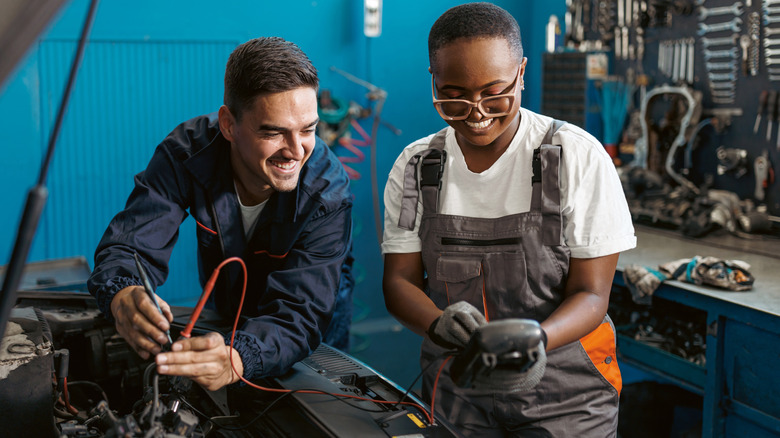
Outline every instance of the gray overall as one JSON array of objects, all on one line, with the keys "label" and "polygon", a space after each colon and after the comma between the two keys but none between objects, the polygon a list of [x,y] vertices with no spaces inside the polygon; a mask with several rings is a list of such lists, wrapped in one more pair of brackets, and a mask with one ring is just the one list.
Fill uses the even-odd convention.
[{"label": "gray overall", "polygon": [[[401,228],[413,229],[417,206],[417,194],[422,191],[423,209],[419,234],[422,240],[422,256],[427,277],[427,293],[441,310],[454,302],[467,301],[482,310],[488,321],[506,318],[530,318],[542,322],[562,303],[569,266],[570,251],[562,242],[562,226],[560,210],[559,169],[562,147],[551,145],[553,133],[564,123],[555,120],[540,147],[535,150],[531,211],[498,218],[476,218],[439,214],[438,199],[446,155],[444,149],[445,129],[435,135],[427,149],[411,158],[405,170],[404,195],[399,221]],[[494,393],[456,387],[449,376],[449,362],[445,365],[435,389],[434,407],[467,436],[578,437],[615,437],[617,427],[620,375],[615,358],[615,331],[610,319],[606,317],[598,329],[580,340],[548,352],[546,371],[540,383],[530,391],[515,393]],[[446,357],[441,355],[445,351],[426,338],[422,344],[421,365],[425,371],[423,383],[424,397],[430,402],[437,373]]]}]

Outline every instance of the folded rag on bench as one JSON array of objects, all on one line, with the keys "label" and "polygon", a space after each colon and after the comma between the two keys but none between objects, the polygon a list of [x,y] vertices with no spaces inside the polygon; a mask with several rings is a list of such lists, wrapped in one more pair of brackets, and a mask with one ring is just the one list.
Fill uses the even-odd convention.
[{"label": "folded rag on bench", "polygon": [[652,295],[662,282],[669,279],[700,285],[709,285],[733,291],[746,291],[752,289],[754,278],[750,271],[750,264],[740,260],[727,260],[710,256],[702,257],[698,255],[692,258],[681,259],[662,264],[655,268],[638,265],[629,265],[624,269],[623,276],[625,282],[631,292],[633,301],[640,304],[650,304]]}]

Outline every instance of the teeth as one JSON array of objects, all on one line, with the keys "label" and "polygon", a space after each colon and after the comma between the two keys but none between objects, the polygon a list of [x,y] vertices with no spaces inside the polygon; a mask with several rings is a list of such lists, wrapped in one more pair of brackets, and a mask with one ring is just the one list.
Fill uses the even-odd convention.
[{"label": "teeth", "polygon": [[285,163],[275,162],[274,164],[275,166],[285,170],[289,170],[295,167],[295,162],[291,162]]},{"label": "teeth", "polygon": [[475,129],[481,129],[485,128],[491,124],[493,120],[492,117],[491,119],[487,119],[480,122],[474,123],[475,122],[464,121],[467,125],[468,126]]}]

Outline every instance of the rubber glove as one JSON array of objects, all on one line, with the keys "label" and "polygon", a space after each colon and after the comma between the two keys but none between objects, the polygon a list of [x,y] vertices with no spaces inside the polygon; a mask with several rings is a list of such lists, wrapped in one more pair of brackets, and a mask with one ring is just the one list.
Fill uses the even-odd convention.
[{"label": "rubber glove", "polygon": [[448,349],[462,349],[469,341],[474,331],[479,327],[487,323],[485,317],[477,308],[465,301],[460,301],[446,307],[441,315],[432,322],[427,331],[428,336],[435,344]]}]

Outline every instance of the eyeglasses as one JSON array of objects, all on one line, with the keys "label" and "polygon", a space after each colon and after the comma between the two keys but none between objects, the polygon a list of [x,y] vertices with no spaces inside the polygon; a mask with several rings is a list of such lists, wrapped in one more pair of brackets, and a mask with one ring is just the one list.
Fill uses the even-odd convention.
[{"label": "eyeglasses", "polygon": [[[509,113],[513,105],[515,97],[515,89],[520,76],[520,70],[519,68],[516,77],[506,93],[498,95],[490,96],[485,97],[476,102],[463,99],[436,99],[435,81],[432,74],[431,81],[433,104],[442,118],[446,120],[463,120],[468,118],[473,108],[476,107],[484,116],[495,117],[505,116]],[[520,89],[524,88],[522,83]]]}]

